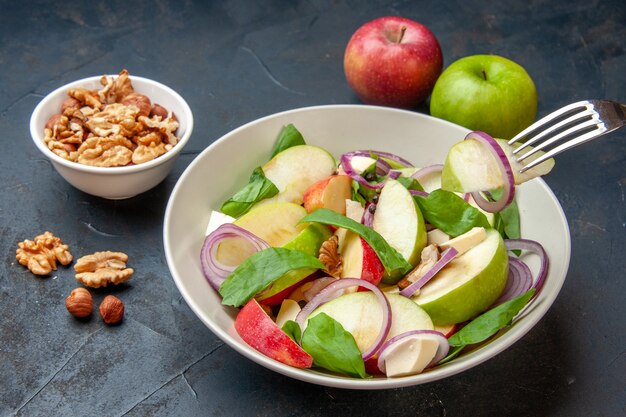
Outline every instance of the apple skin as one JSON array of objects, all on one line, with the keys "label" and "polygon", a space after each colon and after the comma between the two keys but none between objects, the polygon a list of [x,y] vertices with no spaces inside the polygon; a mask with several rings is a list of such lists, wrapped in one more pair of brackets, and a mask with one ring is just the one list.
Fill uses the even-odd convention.
[{"label": "apple skin", "polygon": [[314,359],[307,353],[284,332],[278,326],[263,310],[259,304],[255,299],[251,299],[239,312],[236,317],[234,325],[237,332],[244,341],[253,348],[266,356],[288,365],[299,368],[311,368]]},{"label": "apple skin", "polygon": [[367,104],[379,105],[403,108],[412,108],[424,101],[431,92],[443,68],[443,57],[439,43],[434,34],[425,26],[409,19],[393,16],[377,18],[363,25],[353,34],[346,47],[344,58],[344,72],[348,83],[362,101]]},{"label": "apple skin", "polygon": [[342,273],[342,278],[359,278],[369,282],[375,285],[379,284],[385,272],[384,268],[378,256],[368,243],[358,235],[348,232],[349,234],[343,241],[343,246],[339,248],[343,257],[344,265]]},{"label": "apple skin", "polygon": [[303,198],[304,208],[310,213],[315,210],[321,208],[326,208],[334,211],[342,215],[346,215],[346,207],[345,200],[351,198],[352,188],[352,178],[347,175],[332,175],[318,181],[309,187],[304,193]]},{"label": "apple skin", "polygon": [[535,119],[537,111],[537,94],[534,82],[524,68],[509,59],[495,55],[474,55],[459,59],[446,68],[435,84],[430,101],[430,115],[461,125],[471,130],[481,130],[496,138],[509,139],[531,124]]}]

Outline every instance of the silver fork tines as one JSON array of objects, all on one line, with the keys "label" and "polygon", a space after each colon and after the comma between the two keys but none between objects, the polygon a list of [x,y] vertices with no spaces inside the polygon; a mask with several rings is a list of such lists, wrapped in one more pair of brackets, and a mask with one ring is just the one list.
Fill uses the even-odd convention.
[{"label": "silver fork tines", "polygon": [[[517,156],[517,161],[521,162],[532,155],[539,151],[546,151],[543,155],[529,162],[519,171],[523,172],[566,150],[608,133],[626,124],[626,106],[619,103],[607,100],[587,100],[568,105],[544,117],[519,133],[507,143],[512,144],[526,137],[527,141],[514,150],[513,154]],[[535,143],[540,143],[522,155],[519,155],[522,150]],[[567,137],[567,141],[549,150],[546,149]]]}]

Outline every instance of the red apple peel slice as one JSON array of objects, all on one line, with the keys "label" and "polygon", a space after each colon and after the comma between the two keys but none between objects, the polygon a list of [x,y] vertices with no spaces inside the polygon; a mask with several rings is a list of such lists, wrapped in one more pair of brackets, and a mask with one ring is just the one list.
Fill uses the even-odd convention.
[{"label": "red apple peel slice", "polygon": [[239,312],[234,323],[235,328],[240,337],[251,347],[268,357],[274,359],[287,365],[299,368],[311,368],[313,361],[313,357],[306,352],[283,331],[278,326],[265,312],[260,305],[255,299],[251,299]]}]

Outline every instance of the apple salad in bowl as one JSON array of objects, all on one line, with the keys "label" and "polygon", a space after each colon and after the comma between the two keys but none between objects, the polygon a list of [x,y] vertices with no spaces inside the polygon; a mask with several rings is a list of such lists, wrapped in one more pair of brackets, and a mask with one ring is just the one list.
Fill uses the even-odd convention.
[{"label": "apple salad in bowl", "polygon": [[[307,143],[295,124],[283,126],[268,160],[262,166],[250,168],[249,182],[210,214],[200,255],[201,271],[224,305],[237,308],[233,327],[244,342],[267,357],[292,367],[321,369],[332,374],[358,378],[384,377],[395,378],[425,373],[455,359],[466,350],[488,343],[539,295],[547,275],[549,258],[540,242],[521,237],[520,214],[515,198],[516,185],[551,171],[553,160],[520,174],[509,145],[482,132],[471,132],[451,147],[442,163],[417,167],[402,155],[381,150],[354,150],[335,155],[320,146]],[[530,268],[519,255],[528,252],[536,253],[540,261],[538,268]]]}]

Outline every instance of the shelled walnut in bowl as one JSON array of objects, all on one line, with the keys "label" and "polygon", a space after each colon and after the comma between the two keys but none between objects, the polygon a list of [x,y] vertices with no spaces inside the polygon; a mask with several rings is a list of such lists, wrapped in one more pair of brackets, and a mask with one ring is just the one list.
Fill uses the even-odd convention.
[{"label": "shelled walnut in bowl", "polygon": [[82,79],[60,87],[46,96],[33,111],[30,122],[31,135],[35,144],[45,156],[49,158],[57,172],[72,185],[86,193],[110,199],[128,198],[152,188],[164,179],[172,168],[177,157],[190,138],[193,128],[193,116],[188,105],[180,95],[170,88],[153,80],[129,75],[124,69],[119,74],[98,76]]}]

